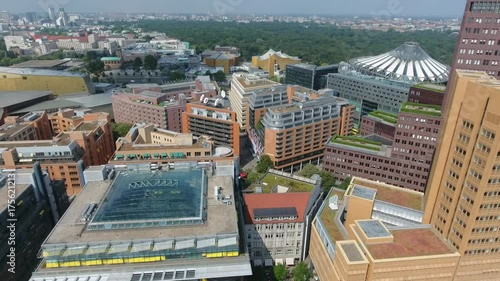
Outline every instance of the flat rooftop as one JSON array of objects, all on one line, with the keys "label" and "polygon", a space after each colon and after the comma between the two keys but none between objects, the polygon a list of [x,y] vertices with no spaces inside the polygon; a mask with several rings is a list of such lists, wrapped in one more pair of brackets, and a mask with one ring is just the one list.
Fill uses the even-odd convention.
[{"label": "flat rooftop", "polygon": [[5,73],[17,75],[36,76],[45,76],[68,77],[79,77],[81,78],[85,77],[85,74],[77,73],[62,71],[42,69],[32,68],[16,68],[4,67],[0,67],[0,73]]},{"label": "flat rooftop", "polygon": [[374,238],[389,237],[392,235],[391,234],[382,223],[381,221],[377,220],[366,220],[364,221],[358,221],[357,223],[361,229],[365,234],[368,238]]},{"label": "flat rooftop", "polygon": [[419,229],[396,230],[392,230],[391,233],[394,238],[393,242],[391,243],[369,244],[365,245],[368,249],[373,258],[378,259],[404,258],[411,257],[451,254],[455,252],[429,228],[417,228]]},{"label": "flat rooftop", "polygon": [[401,111],[403,112],[412,113],[431,116],[437,117],[441,116],[441,106],[424,104],[418,103],[406,102],[402,104]]},{"label": "flat rooftop", "polygon": [[426,83],[421,83],[423,84],[418,84],[413,86],[414,88],[425,89],[437,92],[444,93],[446,89],[446,86],[440,84]]},{"label": "flat rooftop", "polygon": [[29,124],[5,124],[0,126],[0,135],[3,134],[10,136],[25,129],[30,126],[32,126]]},{"label": "flat rooftop", "polygon": [[368,115],[382,120],[392,125],[396,124],[398,119],[398,116],[395,114],[390,113],[382,111],[377,110],[377,111],[370,112]]},{"label": "flat rooftop", "polygon": [[280,175],[273,173],[267,173],[260,182],[250,185],[249,189],[255,191],[260,188],[262,191],[262,193],[269,193],[273,192],[273,189],[278,188],[278,185],[282,187],[287,188],[286,192],[311,192],[314,187],[314,183],[306,182],[289,177]]},{"label": "flat rooftop", "polygon": [[[108,179],[103,181],[89,182],[71,205],[47,239],[44,245],[65,244],[77,244],[97,242],[116,241],[147,240],[165,238],[176,238],[238,233],[236,210],[234,205],[227,205],[215,200],[214,186],[221,186],[224,195],[234,198],[232,176],[213,176],[209,175],[206,183],[206,200],[206,217],[203,224],[187,224],[169,225],[168,223],[177,219],[191,215],[198,209],[194,201],[201,196],[195,187],[204,181],[199,172],[189,172],[182,169],[167,171],[123,171],[113,180]],[[87,205],[92,203],[97,204],[98,208],[94,217],[90,223],[81,220],[82,213]],[[111,227],[115,223],[122,224],[132,223],[131,228],[101,229],[90,230],[87,226],[96,225],[107,225]],[[157,221],[166,221],[169,226],[145,227],[141,225],[149,222],[153,223]]]},{"label": "flat rooftop", "polygon": [[374,200],[375,196],[377,191],[375,190],[364,187],[363,186],[355,185],[352,190],[351,195],[355,196],[369,200]]},{"label": "flat rooftop", "polygon": [[351,184],[358,186],[374,189],[377,191],[374,199],[405,207],[412,209],[417,210],[423,211],[423,193],[418,192],[406,189],[385,184],[371,181],[366,181],[360,178],[353,178]]},{"label": "flat rooftop", "polygon": [[74,131],[93,131],[97,126],[98,128],[99,124],[96,120],[96,122],[84,122],[80,123],[77,127],[72,130]]},{"label": "flat rooftop", "polygon": [[9,67],[14,68],[52,68],[68,63],[68,60],[31,60],[17,64],[12,65]]},{"label": "flat rooftop", "polygon": [[69,100],[55,99],[57,100],[48,100],[13,112],[10,113],[15,114],[17,114],[30,112],[35,111],[46,111],[53,112],[58,111],[59,108],[79,108],[83,106],[81,103]]},{"label": "flat rooftop", "polygon": [[275,82],[267,79],[257,77],[249,76],[244,76],[242,77],[238,77],[236,78],[237,80],[244,89],[248,89],[260,87],[263,87],[275,85],[279,84]]},{"label": "flat rooftop", "polygon": [[0,148],[4,148],[11,149],[19,147],[48,147],[61,146],[65,146],[70,145],[71,141],[68,137],[68,139],[50,140],[40,140],[18,141],[4,141],[0,142]]},{"label": "flat rooftop", "polygon": [[44,97],[49,98],[53,93],[49,91],[2,91],[0,94],[0,108],[4,108],[23,103],[36,99]]},{"label": "flat rooftop", "polygon": [[353,136],[343,136],[337,135],[332,138],[330,142],[333,144],[338,144],[352,147],[359,148],[370,151],[380,152],[384,152],[385,147],[382,143],[366,139],[361,137]]},{"label": "flat rooftop", "polygon": [[365,259],[359,248],[358,248],[354,242],[349,242],[351,243],[341,243],[340,246],[350,262],[355,262],[364,261]]},{"label": "flat rooftop", "polygon": [[[327,204],[319,216],[320,219],[332,240],[335,241],[344,240],[344,237],[337,224],[335,221],[335,218],[337,214],[337,210],[331,210]],[[344,195],[344,191],[337,190],[333,190],[330,197],[324,202],[329,202],[328,200],[332,197],[336,195],[338,196],[338,202],[342,202]]]}]

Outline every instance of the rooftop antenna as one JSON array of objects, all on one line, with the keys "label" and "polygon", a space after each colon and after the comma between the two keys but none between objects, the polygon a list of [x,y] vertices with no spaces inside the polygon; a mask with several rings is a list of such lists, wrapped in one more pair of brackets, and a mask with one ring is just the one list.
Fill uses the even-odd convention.
[{"label": "rooftop antenna", "polygon": [[221,95],[222,98],[226,98],[226,94],[225,90],[222,90]]},{"label": "rooftop antenna", "polygon": [[203,101],[205,97],[203,93],[200,98],[200,102],[204,102]]},{"label": "rooftop antenna", "polygon": [[203,103],[206,104],[208,103],[209,99],[208,98],[204,98]]}]

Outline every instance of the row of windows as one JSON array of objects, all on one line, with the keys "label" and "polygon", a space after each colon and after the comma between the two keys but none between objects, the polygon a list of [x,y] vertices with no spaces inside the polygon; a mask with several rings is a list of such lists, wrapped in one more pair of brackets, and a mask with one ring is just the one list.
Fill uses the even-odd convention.
[{"label": "row of windows", "polygon": [[476,221],[500,221],[500,216],[478,216],[477,218],[476,216]]},{"label": "row of windows", "polygon": [[465,251],[465,255],[485,254],[492,253],[498,253],[500,252],[500,248],[492,248],[494,249],[489,249],[471,250]]},{"label": "row of windows", "polygon": [[487,28],[465,28],[465,33],[468,34],[481,34],[486,35],[490,34],[494,35],[498,34],[498,29],[496,28],[491,29]]},{"label": "row of windows", "polygon": [[[459,64],[463,64],[472,65],[470,64],[477,65],[481,65],[481,60],[474,60],[474,61],[471,59],[458,59],[457,62]],[[482,65],[487,66],[487,65],[496,66],[498,65],[498,61],[491,61],[491,63],[490,65],[490,60],[483,60]]]},{"label": "row of windows", "polygon": [[491,46],[500,45],[500,40],[492,39],[479,39],[465,38],[461,40],[464,45],[472,44],[470,45],[474,45],[478,44],[481,45],[486,45]]},{"label": "row of windows", "polygon": [[492,232],[496,232],[498,231],[498,227],[480,227],[478,228],[474,228],[472,229],[472,233],[477,233]]},{"label": "row of windows", "polygon": [[500,203],[492,203],[490,204],[482,204],[480,205],[480,209],[495,209],[500,208]]},{"label": "row of windows", "polygon": [[488,1],[476,1],[471,3],[469,10],[470,12],[479,13],[500,13],[500,2]]}]

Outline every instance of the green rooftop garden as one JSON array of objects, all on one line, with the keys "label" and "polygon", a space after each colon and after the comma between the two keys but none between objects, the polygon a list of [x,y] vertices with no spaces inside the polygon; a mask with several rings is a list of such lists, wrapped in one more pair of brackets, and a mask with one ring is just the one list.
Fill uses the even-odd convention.
[{"label": "green rooftop garden", "polygon": [[[326,205],[323,210],[319,218],[320,218],[329,235],[332,239],[332,241],[344,240],[342,233],[339,229],[337,223],[335,222],[335,218],[337,211],[331,210],[328,205]],[[325,200],[326,204],[328,204],[328,200],[335,195],[337,195],[339,199],[339,201],[341,201],[344,195],[344,193],[339,191],[334,190],[329,198]]]},{"label": "green rooftop garden", "polygon": [[343,136],[337,135],[332,138],[331,142],[334,143],[361,148],[376,151],[380,151],[382,144],[382,143],[365,139],[360,137],[350,136]]},{"label": "green rooftop garden", "polygon": [[416,103],[410,102],[404,102],[401,108],[402,113],[403,112],[412,113],[437,117],[441,116],[441,106]]},{"label": "green rooftop garden", "polygon": [[419,84],[412,86],[415,88],[427,90],[443,93],[444,95],[445,91],[445,87],[446,88],[444,85],[436,84],[422,83],[424,84]]},{"label": "green rooftop garden", "polygon": [[368,114],[371,116],[381,119],[385,121],[393,124],[397,123],[398,116],[394,114],[382,111],[377,110],[370,113]]},{"label": "green rooftop garden", "polygon": [[289,188],[288,192],[310,192],[315,186],[312,184],[289,178],[281,176],[271,173],[267,173],[259,182],[251,185],[250,188],[254,190],[258,186],[262,188],[262,193],[271,193],[271,192],[275,186],[280,185]]}]

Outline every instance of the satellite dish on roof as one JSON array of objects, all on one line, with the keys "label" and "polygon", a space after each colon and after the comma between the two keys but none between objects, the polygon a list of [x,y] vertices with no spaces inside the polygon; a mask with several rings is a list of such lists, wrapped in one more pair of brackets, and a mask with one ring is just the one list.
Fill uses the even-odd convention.
[{"label": "satellite dish on roof", "polygon": [[208,98],[205,98],[203,101],[204,104],[207,104],[209,100]]},{"label": "satellite dish on roof", "polygon": [[214,105],[216,108],[218,104],[219,104],[220,100],[221,99],[216,99]]},{"label": "satellite dish on roof", "polygon": [[336,195],[332,196],[329,200],[329,208],[333,210],[338,210],[338,195]]},{"label": "satellite dish on roof", "polygon": [[225,90],[222,90],[221,95],[222,98],[226,98],[226,94]]},{"label": "satellite dish on roof", "polygon": [[200,98],[200,102],[203,102],[205,96],[204,95],[203,93]]}]

